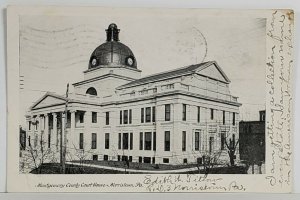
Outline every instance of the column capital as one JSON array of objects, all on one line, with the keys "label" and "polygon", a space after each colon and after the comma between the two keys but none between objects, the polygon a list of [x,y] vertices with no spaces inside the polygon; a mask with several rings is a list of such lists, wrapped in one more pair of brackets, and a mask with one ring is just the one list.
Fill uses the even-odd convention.
[{"label": "column capital", "polygon": [[68,111],[71,113],[76,113],[77,110],[72,109]]}]

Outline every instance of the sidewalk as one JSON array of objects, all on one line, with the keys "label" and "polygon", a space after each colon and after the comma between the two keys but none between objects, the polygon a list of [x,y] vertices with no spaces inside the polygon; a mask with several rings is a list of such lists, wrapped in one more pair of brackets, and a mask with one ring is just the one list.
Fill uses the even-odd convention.
[{"label": "sidewalk", "polygon": [[[127,169],[126,167],[126,172],[141,173],[158,174],[166,174],[179,173],[183,173],[193,171],[197,171],[198,169],[197,167],[194,167],[190,168],[181,169],[171,170],[145,170]],[[102,169],[112,170],[124,172],[125,170],[125,168],[114,167],[106,166],[97,165],[91,164],[82,164],[74,162],[66,162],[66,164],[76,165],[79,166],[92,167]],[[203,166],[199,166],[200,170],[204,169],[204,167]]]}]

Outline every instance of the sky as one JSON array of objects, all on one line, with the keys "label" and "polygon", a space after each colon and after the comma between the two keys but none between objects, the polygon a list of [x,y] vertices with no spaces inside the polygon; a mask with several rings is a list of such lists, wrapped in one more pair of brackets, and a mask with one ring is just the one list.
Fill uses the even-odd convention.
[{"label": "sky", "polygon": [[[238,97],[241,104],[239,117],[243,120],[259,120],[258,111],[265,109],[265,71],[266,67],[265,34],[265,19],[246,17],[231,17],[217,16],[213,17],[189,15],[174,15],[155,14],[141,15],[129,14],[121,16],[117,13],[108,14],[100,14],[92,16],[20,16],[20,122],[24,127],[26,112],[32,104],[48,91],[54,92],[58,94],[65,94],[67,83],[73,83],[83,80],[83,71],[88,70],[88,62],[91,54],[96,47],[105,42],[106,36],[105,30],[110,23],[116,23],[120,31],[120,41],[129,47],[133,52],[137,60],[137,66],[142,72],[142,76],[148,75],[189,65],[212,60],[216,61],[231,81],[230,86],[231,94]],[[74,91],[71,86],[70,91]]]}]

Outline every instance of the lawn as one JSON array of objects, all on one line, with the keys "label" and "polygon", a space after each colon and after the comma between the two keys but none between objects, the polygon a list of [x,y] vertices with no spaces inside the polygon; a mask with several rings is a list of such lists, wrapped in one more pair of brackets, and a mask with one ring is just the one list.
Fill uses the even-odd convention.
[{"label": "lawn", "polygon": [[[197,166],[197,164],[184,164],[178,165],[160,164],[140,163],[133,162],[129,162],[129,166],[127,166],[126,162],[122,161],[104,161],[96,160],[98,161],[90,160],[84,160],[86,161],[81,161],[81,163],[88,164],[90,164],[102,166],[106,166],[113,167],[130,169],[141,170],[174,170],[179,169],[192,168]],[[80,163],[80,161],[76,160],[77,161],[71,161],[75,163]]]},{"label": "lawn", "polygon": [[[124,174],[128,174],[125,169],[129,169],[128,168],[124,166],[123,162],[115,162],[114,160],[115,167],[119,167],[123,166],[125,171],[119,171],[113,170],[103,169],[87,166],[81,166],[69,164],[66,164],[66,174]],[[241,166],[234,166],[232,167],[217,167],[210,169],[209,169],[208,173],[211,174],[245,174],[247,173],[247,169],[245,167]],[[60,174],[60,165],[57,163],[45,163],[37,169],[31,171],[30,173],[37,174]],[[151,164],[141,163],[144,165],[140,165],[144,169],[152,170],[164,170],[162,168],[171,170],[170,166],[173,169],[182,169],[183,167],[184,166],[189,168],[193,166],[189,165],[174,166],[170,165],[159,165],[161,168],[155,169],[152,165],[152,169],[151,168]],[[199,173],[198,169],[193,171],[187,172],[189,174],[197,174]],[[129,164],[133,167],[140,163],[131,163]],[[200,174],[205,174],[205,170],[200,170]],[[143,174],[141,173],[134,173],[130,172],[130,174]],[[107,166],[112,166],[107,163],[106,167]],[[91,165],[93,163],[87,162]],[[113,161],[109,161],[107,162],[111,162]],[[103,163],[105,162],[101,162],[101,164]],[[100,163],[97,164],[100,165]]]}]

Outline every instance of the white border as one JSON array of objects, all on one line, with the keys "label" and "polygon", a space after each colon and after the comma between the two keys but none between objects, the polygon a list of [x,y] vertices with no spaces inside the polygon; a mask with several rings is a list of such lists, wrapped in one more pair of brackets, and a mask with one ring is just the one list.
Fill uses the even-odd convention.
[{"label": "white border", "polygon": [[[20,1],[0,1],[1,5],[1,29],[0,46],[1,44],[0,63],[1,70],[0,73],[0,98],[1,96],[0,105],[1,112],[0,119],[0,131],[1,136],[0,145],[0,151],[1,161],[5,160],[5,152],[6,148],[5,143],[6,139],[5,134],[5,120],[6,118],[5,113],[6,109],[5,104],[6,97],[5,96],[5,57],[5,35],[4,31],[6,30],[3,22],[5,18],[3,8],[5,8],[7,4],[15,4],[32,5],[36,4],[43,5],[86,5],[109,6],[124,6],[128,7],[132,6],[137,7],[190,7],[223,8],[294,8],[296,15],[299,13],[300,7],[299,1],[295,0],[276,1],[272,0],[254,0],[250,1],[228,0],[227,1],[221,0],[193,1],[164,1],[164,0],[148,2],[144,1],[106,1],[76,0],[54,1],[28,1]],[[5,192],[5,164],[0,164],[0,190]],[[294,192],[300,192],[300,179],[299,170],[295,172],[294,181]],[[294,163],[295,163],[294,169],[299,169],[299,155],[295,153],[300,152],[300,146],[295,145]],[[299,121],[299,102],[294,105],[295,121]],[[299,56],[298,45],[295,48],[295,66],[297,66]],[[295,91],[295,102],[299,101],[300,95],[297,91],[297,85],[294,91]],[[295,133],[299,132],[300,124],[296,122],[294,129]],[[294,136],[294,144],[298,144],[300,136],[296,134]],[[300,40],[296,30],[295,35],[295,44]],[[299,77],[300,71],[295,67],[294,71],[298,78]],[[300,25],[297,19],[295,26],[296,28]],[[296,85],[300,84],[296,78],[295,80]]]}]

